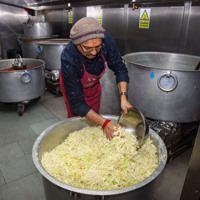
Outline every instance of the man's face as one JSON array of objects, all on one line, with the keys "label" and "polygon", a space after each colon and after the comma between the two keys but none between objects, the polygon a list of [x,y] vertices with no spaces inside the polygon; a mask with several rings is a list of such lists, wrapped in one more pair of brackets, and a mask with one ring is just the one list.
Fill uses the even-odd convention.
[{"label": "man's face", "polygon": [[93,59],[97,56],[101,49],[103,45],[102,43],[102,39],[100,38],[94,38],[96,39],[92,39],[82,43],[78,45],[77,46],[77,47],[79,51],[80,52],[86,57],[89,59]]}]

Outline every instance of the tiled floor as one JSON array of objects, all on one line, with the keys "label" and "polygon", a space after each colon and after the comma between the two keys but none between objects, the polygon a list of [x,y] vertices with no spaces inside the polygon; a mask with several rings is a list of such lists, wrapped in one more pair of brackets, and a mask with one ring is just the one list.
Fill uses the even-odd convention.
[{"label": "tiled floor", "polygon": [[[39,101],[35,102],[32,104],[25,106],[24,114],[20,117],[17,112],[16,104],[6,104],[0,103],[0,200],[45,200],[45,197],[43,189],[41,176],[37,171],[33,163],[31,153],[33,144],[38,135],[49,126],[61,120],[66,119],[67,115],[63,97],[56,97],[48,91],[46,91]],[[154,198],[157,200],[179,200],[184,181],[185,178],[192,149],[190,149],[170,162],[172,163],[168,163],[161,175],[157,178]]]}]

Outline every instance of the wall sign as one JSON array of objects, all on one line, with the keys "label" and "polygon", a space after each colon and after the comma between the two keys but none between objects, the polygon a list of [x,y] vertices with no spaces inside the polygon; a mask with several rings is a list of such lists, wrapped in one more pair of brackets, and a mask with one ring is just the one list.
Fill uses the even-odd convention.
[{"label": "wall sign", "polygon": [[150,15],[151,9],[147,8],[149,9],[145,8],[147,9],[141,8],[140,11],[139,27],[140,28],[142,28],[149,29],[150,23]]},{"label": "wall sign", "polygon": [[93,17],[98,20],[101,25],[102,25],[103,21],[102,23],[103,12],[101,8],[102,7],[96,6],[94,7],[87,7],[87,17]]},{"label": "wall sign", "polygon": [[68,22],[69,24],[73,24],[73,14],[71,9],[69,12],[68,10]]}]

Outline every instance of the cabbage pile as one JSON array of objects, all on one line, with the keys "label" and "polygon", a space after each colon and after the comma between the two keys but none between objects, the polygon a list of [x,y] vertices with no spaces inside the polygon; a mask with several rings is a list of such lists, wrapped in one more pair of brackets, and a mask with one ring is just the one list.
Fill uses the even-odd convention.
[{"label": "cabbage pile", "polygon": [[117,128],[115,136],[111,141],[106,138],[101,129],[101,127],[86,127],[78,131],[72,132],[63,143],[59,145],[50,152],[45,152],[42,157],[41,162],[46,171],[55,178],[67,184],[81,188],[96,190],[109,190],[121,188],[129,186],[139,182],[143,180],[152,174],[158,166],[158,161],[157,150],[150,139],[151,138],[147,138],[142,147],[138,149],[138,143],[136,139],[132,134],[126,133],[123,128]]}]

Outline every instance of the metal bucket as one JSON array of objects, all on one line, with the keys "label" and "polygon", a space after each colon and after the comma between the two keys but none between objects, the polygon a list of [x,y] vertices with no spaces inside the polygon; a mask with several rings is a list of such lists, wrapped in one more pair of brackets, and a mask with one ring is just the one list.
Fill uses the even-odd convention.
[{"label": "metal bucket", "polygon": [[194,70],[200,61],[200,57],[181,54],[154,52],[140,52],[136,53],[132,53],[128,54],[123,57],[129,72],[130,81],[129,84],[128,97],[133,106],[140,110],[144,115],[145,117],[157,120],[171,121],[176,122],[191,122],[200,120],[200,105],[199,101],[200,97],[200,70]]},{"label": "metal bucket", "polygon": [[[41,96],[44,93],[45,89],[44,71],[45,65],[44,61],[35,59],[23,59],[23,62],[27,64],[25,65],[28,67],[34,67],[30,69],[17,70],[11,71],[0,71],[0,102],[9,103],[15,103],[34,99]],[[15,59],[8,59],[6,60],[0,60],[0,70],[7,69],[11,67],[12,67],[13,63],[14,63]]]},{"label": "metal bucket", "polygon": [[[57,123],[48,128],[40,134],[35,142],[33,147],[32,154],[33,160],[36,167],[43,177],[43,183],[47,200],[53,200],[57,199],[62,200],[69,200],[73,199],[82,200],[95,200],[99,199],[116,200],[139,200],[143,199],[148,200],[153,200],[153,188],[156,177],[161,173],[166,163],[167,157],[167,153],[166,148],[163,142],[159,136],[154,132],[150,129],[150,136],[158,150],[159,164],[157,168],[149,177],[142,181],[136,184],[124,188],[112,190],[92,190],[79,188],[69,185],[57,180],[47,173],[45,169],[42,166],[40,160],[43,153],[51,150],[62,142],[68,137],[69,133],[74,131],[79,130],[87,126],[97,126],[91,122],[84,118],[75,117]],[[119,116],[109,115],[101,115],[104,117],[113,121],[113,122],[117,122]]]},{"label": "metal bucket", "polygon": [[52,70],[59,70],[61,67],[61,54],[63,50],[70,41],[70,39],[51,39],[53,40],[45,41],[39,41],[38,44],[38,55],[40,59],[44,60],[46,65],[45,64],[45,69]]}]

